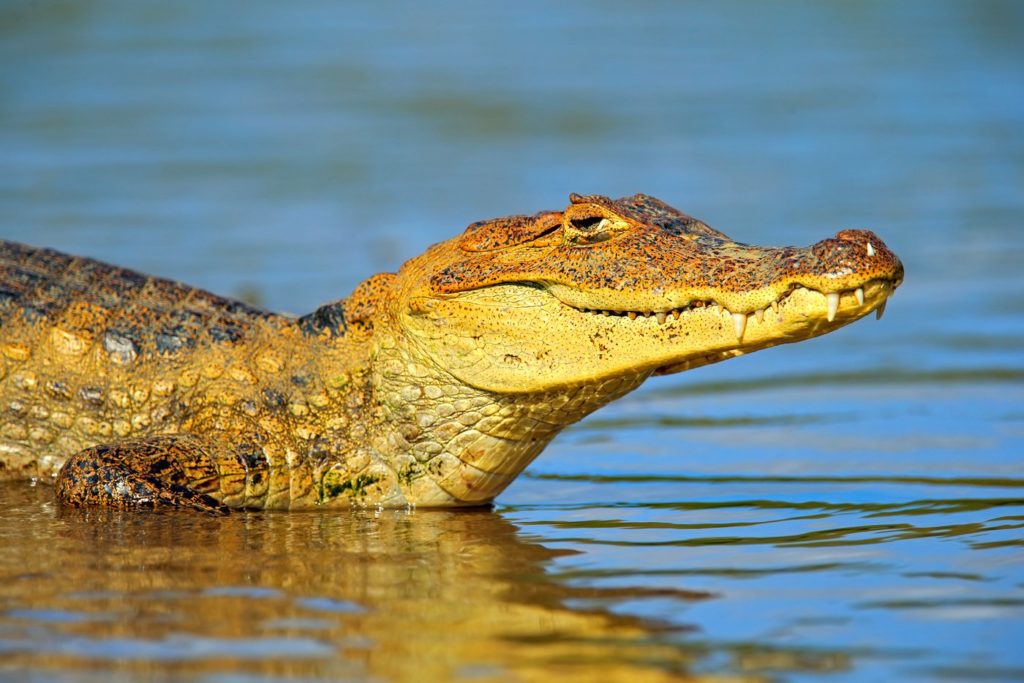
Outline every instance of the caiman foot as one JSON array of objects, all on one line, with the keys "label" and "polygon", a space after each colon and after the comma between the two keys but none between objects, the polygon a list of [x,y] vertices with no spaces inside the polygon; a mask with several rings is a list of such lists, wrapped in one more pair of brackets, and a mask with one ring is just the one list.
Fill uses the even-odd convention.
[{"label": "caiman foot", "polygon": [[166,507],[191,509],[214,514],[228,514],[228,507],[209,494],[218,490],[218,473],[213,459],[202,441],[191,436],[164,436],[95,446],[78,452],[63,465],[56,479],[56,497],[60,503],[73,506],[89,506],[128,509]]}]

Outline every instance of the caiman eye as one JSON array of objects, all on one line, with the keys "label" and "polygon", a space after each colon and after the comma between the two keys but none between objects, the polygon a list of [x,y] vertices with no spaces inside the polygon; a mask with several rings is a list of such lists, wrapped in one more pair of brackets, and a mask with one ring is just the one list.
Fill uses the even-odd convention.
[{"label": "caiman eye", "polygon": [[626,226],[604,216],[582,216],[568,220],[566,227],[566,233],[569,242],[576,244],[594,244],[609,240],[619,231]]},{"label": "caiman eye", "polygon": [[587,216],[589,217],[584,217],[573,219],[570,222],[572,226],[581,231],[593,231],[598,228],[601,224],[607,224],[608,222],[606,218],[601,216]]}]

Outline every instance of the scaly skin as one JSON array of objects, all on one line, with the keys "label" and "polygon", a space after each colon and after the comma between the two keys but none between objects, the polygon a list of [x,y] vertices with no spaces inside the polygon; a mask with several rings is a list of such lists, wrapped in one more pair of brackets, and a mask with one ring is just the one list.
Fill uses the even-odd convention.
[{"label": "scaly skin", "polygon": [[567,210],[474,223],[462,235],[430,248],[395,273],[372,276],[347,299],[293,320],[187,287],[84,259],[10,243],[0,245],[0,478],[56,478],[58,499],[67,504],[127,507],[167,505],[206,510],[367,506],[453,506],[486,504],[502,491],[561,429],[640,385],[648,376],[679,371],[831,331],[883,306],[904,275],[900,260],[871,232],[851,229],[807,248],[765,248],[743,245],[651,197],[640,195],[619,200],[573,195]]}]

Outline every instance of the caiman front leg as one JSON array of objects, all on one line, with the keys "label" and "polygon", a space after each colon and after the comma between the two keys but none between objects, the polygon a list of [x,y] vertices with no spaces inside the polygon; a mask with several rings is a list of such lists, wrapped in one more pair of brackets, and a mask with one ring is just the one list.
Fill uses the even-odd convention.
[{"label": "caiman front leg", "polygon": [[77,453],[64,464],[56,479],[57,500],[66,505],[123,508],[145,508],[162,507],[187,508],[218,514],[226,514],[230,508],[224,504],[226,478],[244,488],[254,480],[258,481],[265,477],[265,460],[258,458],[223,457],[220,448],[202,439],[186,435],[168,435],[94,446]]}]

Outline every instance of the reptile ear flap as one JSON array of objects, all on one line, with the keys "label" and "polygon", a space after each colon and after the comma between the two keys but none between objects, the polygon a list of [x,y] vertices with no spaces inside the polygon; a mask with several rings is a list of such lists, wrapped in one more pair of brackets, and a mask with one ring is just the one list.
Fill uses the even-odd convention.
[{"label": "reptile ear flap", "polygon": [[480,221],[469,225],[458,244],[462,250],[472,252],[483,252],[525,245],[534,246],[547,246],[554,243],[557,238],[556,233],[561,225],[561,214],[557,212],[544,212],[531,216],[518,215],[486,221]]}]

